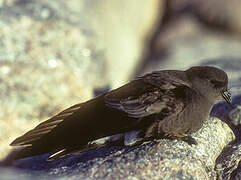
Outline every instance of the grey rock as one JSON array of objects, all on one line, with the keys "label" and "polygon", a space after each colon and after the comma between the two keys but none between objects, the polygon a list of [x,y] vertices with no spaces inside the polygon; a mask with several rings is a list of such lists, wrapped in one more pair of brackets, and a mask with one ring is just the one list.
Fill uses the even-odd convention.
[{"label": "grey rock", "polygon": [[223,179],[227,180],[232,179],[237,179],[237,180],[241,178],[241,164],[240,162],[241,158],[240,153],[241,155],[241,141],[240,137],[241,137],[240,114],[240,105],[241,99],[240,92],[241,94],[240,87],[241,83],[240,78],[241,80],[240,72],[241,66],[240,59],[236,58],[225,58],[222,60],[214,60],[204,63],[204,65],[214,65],[222,68],[228,73],[230,81],[230,90],[232,94],[232,107],[227,105],[224,103],[220,103],[214,106],[213,110],[211,114],[218,117],[224,121],[229,124],[235,134],[236,138],[234,142],[230,143],[216,160],[216,165],[215,169],[217,173],[217,179]]},{"label": "grey rock", "polygon": [[241,8],[241,3],[240,1],[232,0],[228,1],[222,0],[196,0],[194,1],[190,1],[190,10],[202,21],[209,25],[220,29],[221,30],[234,32],[240,34],[241,30],[241,24],[239,20],[241,17],[240,6]]},{"label": "grey rock", "polygon": [[217,173],[217,179],[222,180],[232,180],[232,179],[236,180],[240,179],[241,171],[241,145],[240,140],[239,142],[229,146],[230,147],[227,147],[220,157],[217,159],[216,163],[216,167],[215,169]]},{"label": "grey rock", "polygon": [[[241,47],[241,43],[239,39],[230,32],[221,32],[203,25],[196,18],[191,15],[184,15],[173,19],[168,23],[164,25],[163,29],[160,29],[160,33],[156,38],[155,43],[153,44],[156,54],[151,55],[155,58],[148,61],[148,63],[140,74],[148,73],[150,70],[171,69],[178,69],[183,70],[191,66],[199,65],[208,61],[216,58],[229,60],[227,59],[232,58],[240,61],[241,53],[239,50]],[[228,60],[227,63],[231,64]]]},{"label": "grey rock", "polygon": [[241,24],[239,20],[241,17],[240,9],[241,3],[240,1],[232,0],[228,1],[222,0],[195,0],[191,1],[185,0],[180,1],[178,0],[171,0],[167,2],[167,12],[169,16],[168,19],[171,20],[187,14],[191,15],[204,24],[209,28],[213,28],[217,30],[233,32],[241,34],[240,33]]},{"label": "grey rock", "polygon": [[8,168],[0,168],[1,179],[4,180],[12,180],[16,179],[23,180],[31,180],[31,176],[30,176],[26,173],[24,173],[20,171],[14,169]]},{"label": "grey rock", "polygon": [[233,125],[236,126],[241,125],[241,106],[240,105],[236,105],[238,106],[229,113],[229,117],[232,121]]}]

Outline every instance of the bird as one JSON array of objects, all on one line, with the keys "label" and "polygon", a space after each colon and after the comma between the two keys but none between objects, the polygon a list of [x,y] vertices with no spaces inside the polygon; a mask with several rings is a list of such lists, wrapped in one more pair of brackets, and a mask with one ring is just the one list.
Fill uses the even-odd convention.
[{"label": "bird", "polygon": [[69,155],[99,148],[105,146],[123,145],[128,147],[139,145],[145,142],[163,138],[180,139],[185,141],[190,140],[190,144],[196,144],[196,141],[191,138],[192,133],[198,131],[206,120],[214,104],[223,99],[231,105],[231,95],[228,91],[228,76],[224,71],[218,68],[210,66],[194,66],[184,71],[178,70],[162,70],[143,75],[118,88],[102,94],[90,100],[72,106],[36,126],[36,127],[14,140],[10,145],[23,147],[15,156],[16,160],[24,158],[48,153],[48,160],[51,160]]}]

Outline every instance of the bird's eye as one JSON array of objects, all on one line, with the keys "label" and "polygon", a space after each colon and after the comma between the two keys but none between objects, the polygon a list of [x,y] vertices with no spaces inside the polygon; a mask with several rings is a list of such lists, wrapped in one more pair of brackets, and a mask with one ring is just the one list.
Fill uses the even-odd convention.
[{"label": "bird's eye", "polygon": [[224,86],[224,82],[215,80],[211,80],[210,82],[214,85],[215,88],[219,88]]}]

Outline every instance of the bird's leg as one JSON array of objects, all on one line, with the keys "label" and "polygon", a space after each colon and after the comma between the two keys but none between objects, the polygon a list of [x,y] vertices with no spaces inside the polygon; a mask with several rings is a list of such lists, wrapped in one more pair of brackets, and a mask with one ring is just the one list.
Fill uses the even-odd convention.
[{"label": "bird's leg", "polygon": [[182,134],[175,134],[176,137],[182,138],[188,136],[188,135],[184,133]]},{"label": "bird's leg", "polygon": [[167,135],[166,138],[171,139],[176,139],[181,140],[189,144],[190,145],[194,145],[192,144],[197,145],[198,144],[196,140],[194,138],[187,134],[183,133],[179,133],[177,134],[171,135]]}]

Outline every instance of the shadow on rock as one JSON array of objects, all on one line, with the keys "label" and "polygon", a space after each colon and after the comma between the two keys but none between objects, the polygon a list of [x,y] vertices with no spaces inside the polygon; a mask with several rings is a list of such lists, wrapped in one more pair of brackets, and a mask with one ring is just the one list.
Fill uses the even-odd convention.
[{"label": "shadow on rock", "polygon": [[57,159],[52,160],[48,160],[48,158],[49,154],[47,154],[31,157],[18,160],[14,161],[13,156],[14,158],[14,154],[18,151],[14,151],[10,153],[9,154],[0,164],[2,166],[11,166],[15,168],[26,170],[35,171],[47,171],[52,168],[55,168],[63,166],[67,167],[71,167],[72,170],[77,163],[78,165],[83,164],[83,166],[89,162],[93,161],[93,162],[106,157],[107,156],[116,152],[117,151],[128,151],[134,148],[121,147],[119,146],[114,146],[112,147],[103,147],[99,149],[93,150],[91,150],[77,154],[73,155],[69,155],[65,157]]}]

